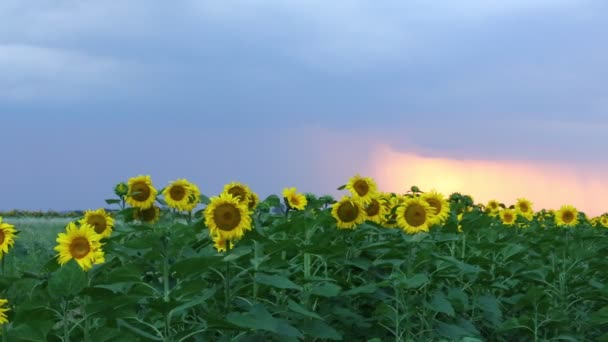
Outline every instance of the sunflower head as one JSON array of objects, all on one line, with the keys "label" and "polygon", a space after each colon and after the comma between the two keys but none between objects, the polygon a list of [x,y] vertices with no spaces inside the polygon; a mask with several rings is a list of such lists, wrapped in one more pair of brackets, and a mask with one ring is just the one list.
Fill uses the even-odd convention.
[{"label": "sunflower head", "polygon": [[350,192],[354,200],[358,200],[365,204],[366,204],[376,195],[377,191],[377,186],[375,182],[372,178],[368,177],[362,177],[358,174],[357,174],[351,178],[347,184],[346,187]]},{"label": "sunflower head", "polygon": [[163,191],[165,201],[169,207],[174,208],[178,210],[189,211],[193,209],[198,204],[198,200],[200,196],[200,191],[197,186],[185,179],[179,179],[172,182]]},{"label": "sunflower head", "polygon": [[256,193],[252,191],[248,199],[248,209],[252,212],[254,211],[259,203],[260,202],[259,197]]},{"label": "sunflower head", "polygon": [[13,225],[6,223],[2,222],[2,218],[0,215],[0,259],[2,259],[3,255],[8,253],[9,249],[14,246],[14,240],[16,236],[17,231],[15,230]]},{"label": "sunflower head", "polygon": [[154,205],[146,209],[135,208],[137,209],[133,212],[133,217],[134,219],[145,223],[152,224],[158,222],[160,219],[160,207]]},{"label": "sunflower head", "polygon": [[72,259],[76,260],[79,265],[84,271],[88,271],[95,264],[100,264],[105,262],[104,253],[101,248],[102,244],[100,242],[102,236],[96,233],[94,227],[84,222],[79,228],[71,221],[66,228],[66,233],[59,233],[57,239],[58,245],[54,248],[58,253],[58,261],[60,265],[63,265]]},{"label": "sunflower head", "polygon": [[239,182],[232,182],[225,185],[223,192],[231,195],[239,201],[239,202],[247,204],[249,200],[251,192],[252,192],[248,186]]},{"label": "sunflower head", "polygon": [[450,208],[449,203],[443,195],[433,190],[433,191],[422,194],[421,197],[424,200],[430,205],[433,210],[433,218],[430,225],[437,224],[442,224],[446,221],[448,217],[450,212]]},{"label": "sunflower head", "polygon": [[225,192],[216,197],[212,197],[209,204],[204,211],[205,223],[209,229],[211,236],[218,236],[224,239],[233,240],[239,240],[244,234],[245,230],[251,230],[251,219],[249,209],[246,202],[243,202],[229,193]]},{"label": "sunflower head", "polygon": [[6,312],[10,310],[9,309],[5,307],[8,302],[6,299],[0,299],[0,326],[4,324],[8,323]]},{"label": "sunflower head", "polygon": [[504,209],[499,212],[499,216],[503,224],[508,225],[513,225],[515,222],[517,216],[517,212],[513,209]]},{"label": "sunflower head", "polygon": [[83,219],[79,220],[81,224],[88,224],[94,227],[95,232],[105,238],[110,236],[114,225],[114,221],[112,217],[102,208],[95,210],[87,210]]},{"label": "sunflower head", "polygon": [[402,205],[397,210],[397,221],[400,227],[408,234],[412,234],[420,232],[428,232],[430,225],[432,225],[435,219],[434,210],[427,201],[419,197],[413,197],[409,198],[406,198]]},{"label": "sunflower head", "polygon": [[555,215],[555,219],[557,226],[564,227],[562,226],[568,227],[572,227],[577,225],[579,221],[578,220],[578,213],[577,209],[570,205],[564,205],[557,211]]},{"label": "sunflower head", "polygon": [[608,216],[604,215],[602,215],[599,219],[598,221],[601,226],[605,228],[608,228]]},{"label": "sunflower head", "polygon": [[493,200],[489,200],[486,205],[486,212],[492,216],[496,216],[499,212],[501,208],[500,205],[500,204],[497,200],[491,199]]},{"label": "sunflower head", "polygon": [[336,227],[343,229],[352,229],[364,221],[366,217],[365,212],[360,202],[351,198],[345,195],[341,200],[334,204],[333,204],[331,213],[336,220]]},{"label": "sunflower head", "polygon": [[214,243],[214,247],[216,248],[217,252],[226,252],[226,251],[234,248],[234,243],[230,240],[223,238],[219,235],[211,236]]},{"label": "sunflower head", "polygon": [[377,197],[372,198],[370,202],[364,206],[365,213],[366,215],[366,219],[377,224],[381,224],[385,221],[385,217],[387,212],[386,206],[381,202],[383,200],[379,196],[375,196]]},{"label": "sunflower head", "polygon": [[515,205],[515,209],[519,215],[524,217],[531,220],[534,214],[533,207],[533,205],[531,201],[525,198],[518,198],[516,203]]},{"label": "sunflower head", "polygon": [[123,182],[116,184],[115,188],[114,186],[114,191],[117,196],[122,198],[128,194],[129,188],[127,184]]},{"label": "sunflower head", "polygon": [[147,176],[140,176],[134,177],[129,179],[128,184],[128,193],[126,198],[126,202],[130,205],[134,207],[142,209],[146,209],[152,206],[156,198],[157,190],[153,187],[150,176],[146,175]]},{"label": "sunflower head", "polygon": [[307,204],[307,199],[304,194],[298,193],[295,187],[285,188],[282,193],[286,204],[290,209],[300,210],[304,210]]}]

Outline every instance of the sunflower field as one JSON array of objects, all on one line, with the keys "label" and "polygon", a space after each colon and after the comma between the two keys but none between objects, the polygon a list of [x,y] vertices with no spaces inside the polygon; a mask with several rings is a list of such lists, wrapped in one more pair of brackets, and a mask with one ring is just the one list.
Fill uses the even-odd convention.
[{"label": "sunflower field", "polygon": [[47,224],[20,227],[21,219],[0,216],[0,337],[2,341],[175,341],[512,341],[608,341],[608,215],[591,218],[568,204],[556,210],[537,209],[525,197],[506,205],[495,200],[476,204],[472,197],[457,193],[447,195],[414,187],[401,194],[379,192],[373,179],[355,175],[342,187],[342,198],[302,193],[292,187],[262,200],[247,185],[236,182],[226,184],[221,194],[205,197],[196,185],[182,178],[157,191],[150,176],[137,176],[115,186],[115,198],[105,200],[111,208],[88,210],[79,217],[63,219],[56,232]]}]

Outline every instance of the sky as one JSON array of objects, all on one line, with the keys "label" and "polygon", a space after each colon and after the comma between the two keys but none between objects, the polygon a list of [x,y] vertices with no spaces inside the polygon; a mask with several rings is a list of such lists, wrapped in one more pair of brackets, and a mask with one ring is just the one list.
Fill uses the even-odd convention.
[{"label": "sky", "polygon": [[115,183],[148,173],[159,190],[175,179],[188,178],[209,196],[218,194],[226,182],[242,181],[264,197],[294,185],[302,191],[339,196],[346,194],[335,189],[357,173],[374,178],[383,191],[405,192],[412,184],[448,194],[455,191],[471,194],[479,203],[494,198],[511,205],[519,196],[531,199],[537,209],[572,204],[593,216],[608,211],[608,140],[603,137],[608,130],[608,1],[565,0],[443,1],[409,0],[315,0],[151,1],[1,0],[0,11],[0,210],[20,209],[41,210],[92,209],[105,206]]}]

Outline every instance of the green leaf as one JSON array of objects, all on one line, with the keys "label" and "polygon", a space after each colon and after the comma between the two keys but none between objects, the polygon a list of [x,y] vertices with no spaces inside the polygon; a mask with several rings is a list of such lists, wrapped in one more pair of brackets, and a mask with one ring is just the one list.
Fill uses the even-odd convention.
[{"label": "green leaf", "polygon": [[290,299],[288,299],[288,308],[292,311],[311,318],[322,320],[323,318],[314,312],[312,312],[307,309],[306,308]]},{"label": "green leaf", "polygon": [[51,275],[48,286],[49,293],[52,297],[57,298],[64,297],[68,298],[76,295],[87,286],[87,281],[85,273],[78,265],[76,261],[71,260],[60,268],[60,269]]},{"label": "green leaf", "polygon": [[346,187],[346,185],[342,185],[338,187],[337,190],[344,190]]},{"label": "green leaf", "polygon": [[118,326],[120,327],[124,327],[128,329],[134,333],[142,337],[155,341],[162,341],[162,338],[156,335],[151,334],[137,327],[122,319],[117,319]]},{"label": "green leaf", "polygon": [[255,281],[261,284],[272,286],[277,288],[288,289],[302,290],[302,287],[296,284],[287,278],[282,276],[276,275],[270,275],[262,273],[257,273],[255,277]]},{"label": "green leaf", "polygon": [[455,317],[455,311],[451,304],[446,298],[443,292],[437,291],[433,295],[429,307],[430,309],[436,312],[444,313],[451,317]]},{"label": "green leaf", "polygon": [[204,205],[207,205],[211,203],[210,198],[205,195],[201,194],[200,197],[200,203]]},{"label": "green leaf", "polygon": [[608,306],[606,306],[593,313],[591,316],[590,322],[596,325],[599,325],[608,324]]},{"label": "green leaf", "polygon": [[318,296],[325,297],[329,298],[337,296],[340,292],[341,291],[341,287],[333,283],[326,282],[321,284],[312,286],[310,289],[310,293]]},{"label": "green leaf", "polygon": [[496,326],[500,324],[502,320],[502,312],[499,306],[499,302],[494,296],[490,295],[484,295],[477,298],[477,306],[481,309],[484,314],[484,318],[485,318],[494,325]]},{"label": "green leaf", "polygon": [[342,340],[342,335],[336,330],[323,321],[315,320],[308,320],[298,325],[305,334],[314,338],[326,340]]},{"label": "green leaf", "polygon": [[346,296],[351,296],[359,294],[369,294],[373,293],[377,291],[378,287],[376,283],[371,283],[358,287],[353,288],[342,293]]},{"label": "green leaf", "polygon": [[255,330],[263,330],[286,336],[291,336],[300,338],[304,336],[299,331],[284,321],[274,318],[266,309],[263,305],[258,304],[251,307],[250,311],[247,313],[240,313],[232,312],[227,315],[227,321],[237,326]]},{"label": "green leaf", "polygon": [[105,199],[105,202],[108,204],[117,204],[121,202],[121,200],[119,199]]},{"label": "green leaf", "polygon": [[240,258],[251,253],[252,252],[252,248],[248,246],[239,246],[227,252],[227,254],[223,259],[223,261],[227,262],[239,259]]},{"label": "green leaf", "polygon": [[402,283],[405,287],[409,289],[418,288],[422,286],[427,284],[429,281],[429,279],[426,274],[420,273],[418,273],[410,277],[403,280],[402,279]]}]

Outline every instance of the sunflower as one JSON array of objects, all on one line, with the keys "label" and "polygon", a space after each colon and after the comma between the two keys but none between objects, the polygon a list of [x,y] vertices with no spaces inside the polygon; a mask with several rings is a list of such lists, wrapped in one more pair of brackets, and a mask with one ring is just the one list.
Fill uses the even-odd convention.
[{"label": "sunflower", "polygon": [[249,197],[248,204],[248,209],[252,212],[253,212],[259,203],[259,197],[255,192],[251,192]]},{"label": "sunflower", "polygon": [[172,182],[162,191],[165,201],[169,207],[185,211],[191,211],[196,205],[200,196],[200,192],[194,184],[185,179],[179,179]]},{"label": "sunflower", "polygon": [[386,217],[387,211],[386,207],[382,202],[380,197],[374,197],[368,204],[364,206],[364,208],[366,215],[366,219],[369,221],[374,222],[378,224],[382,224],[385,220],[385,215]]},{"label": "sunflower", "polygon": [[209,204],[204,211],[205,223],[209,228],[211,236],[218,236],[223,239],[234,240],[240,239],[244,234],[244,230],[251,230],[251,225],[252,221],[249,215],[249,210],[246,203],[240,201],[240,200],[229,193],[225,192],[216,197],[212,197]]},{"label": "sunflower", "polygon": [[4,324],[8,323],[8,321],[6,313],[9,309],[3,307],[9,302],[5,299],[0,299],[0,326]]},{"label": "sunflower", "polygon": [[59,244],[53,249],[58,252],[58,261],[60,265],[63,265],[72,259],[75,259],[79,265],[84,271],[88,271],[94,264],[100,264],[105,262],[104,253],[101,248],[100,240],[102,236],[96,233],[94,227],[85,223],[78,227],[71,221],[66,228],[66,233],[59,233],[56,240]]},{"label": "sunflower", "polygon": [[602,227],[607,228],[608,228],[608,216],[604,215],[603,215],[599,218],[599,222]]},{"label": "sunflower", "polygon": [[301,193],[297,193],[297,189],[294,187],[289,188],[284,188],[282,194],[286,204],[287,204],[288,208],[293,209],[300,210],[304,210],[307,204],[307,200],[305,196]]},{"label": "sunflower", "polygon": [[233,242],[218,235],[212,236],[212,238],[214,242],[214,247],[216,248],[217,252],[225,252],[230,249],[234,248],[234,244]]},{"label": "sunflower", "polygon": [[357,174],[351,178],[345,188],[350,191],[354,200],[358,200],[365,204],[369,203],[376,193],[377,192],[377,188],[376,184],[372,178],[366,177],[362,177],[358,174]]},{"label": "sunflower", "polygon": [[366,217],[365,212],[360,202],[351,198],[345,195],[341,200],[334,204],[333,203],[331,214],[337,220],[336,227],[344,229],[354,229],[358,225],[364,221]]},{"label": "sunflower", "polygon": [[527,199],[523,198],[518,198],[515,207],[517,214],[529,220],[533,218],[534,213],[532,205],[533,205],[532,202]]},{"label": "sunflower", "polygon": [[578,224],[578,213],[577,209],[570,205],[564,205],[555,213],[555,221],[558,226],[567,226],[571,227]]},{"label": "sunflower", "polygon": [[237,199],[241,203],[246,203],[249,201],[250,195],[252,192],[248,186],[239,182],[232,182],[225,185],[223,191],[223,192],[231,195]]},{"label": "sunflower", "polygon": [[491,199],[493,200],[489,200],[486,205],[486,212],[491,216],[497,216],[500,210],[500,204],[497,200]]},{"label": "sunflower", "polygon": [[14,245],[15,234],[18,232],[14,228],[14,226],[10,224],[2,222],[2,218],[0,215],[0,259],[2,259],[3,255],[8,253],[9,248]]},{"label": "sunflower", "polygon": [[189,199],[187,205],[185,205],[184,210],[187,211],[192,211],[200,202],[201,193],[200,190],[196,184],[192,183],[190,183],[190,188],[191,192],[188,198]]},{"label": "sunflower", "polygon": [[515,210],[513,209],[504,209],[499,212],[499,216],[504,225],[514,225],[517,214]]},{"label": "sunflower", "polygon": [[127,184],[123,182],[116,184],[115,188],[114,186],[114,191],[117,196],[121,198],[122,198],[128,194],[129,188]]},{"label": "sunflower", "polygon": [[393,194],[389,194],[388,197],[384,197],[385,201],[385,206],[386,210],[385,219],[382,225],[387,228],[395,228],[399,227],[397,220],[397,215],[396,210],[404,203],[406,198],[404,196],[400,196]]},{"label": "sunflower", "polygon": [[152,207],[145,209],[136,208],[136,209],[133,214],[133,218],[136,220],[147,223],[152,224],[158,222],[160,219],[160,208],[154,205]]},{"label": "sunflower", "polygon": [[152,206],[156,198],[157,190],[153,187],[150,176],[146,175],[147,176],[139,176],[129,179],[128,184],[128,194],[126,198],[126,202],[130,205],[142,209],[146,209]]},{"label": "sunflower", "polygon": [[403,204],[397,210],[397,221],[399,226],[408,234],[412,234],[424,231],[428,233],[430,225],[435,221],[434,214],[434,210],[428,202],[419,197],[414,197],[410,198],[406,198]]},{"label": "sunflower", "polygon": [[430,223],[431,225],[435,224],[442,225],[448,217],[450,212],[450,206],[448,202],[443,195],[433,190],[433,191],[422,194],[421,197],[424,200],[432,207],[433,211],[433,219]]},{"label": "sunflower", "polygon": [[110,236],[112,232],[114,221],[112,217],[108,214],[107,214],[103,208],[101,208],[94,211],[90,210],[87,210],[83,219],[80,220],[81,225],[85,223],[94,227],[95,232],[105,238]]}]

